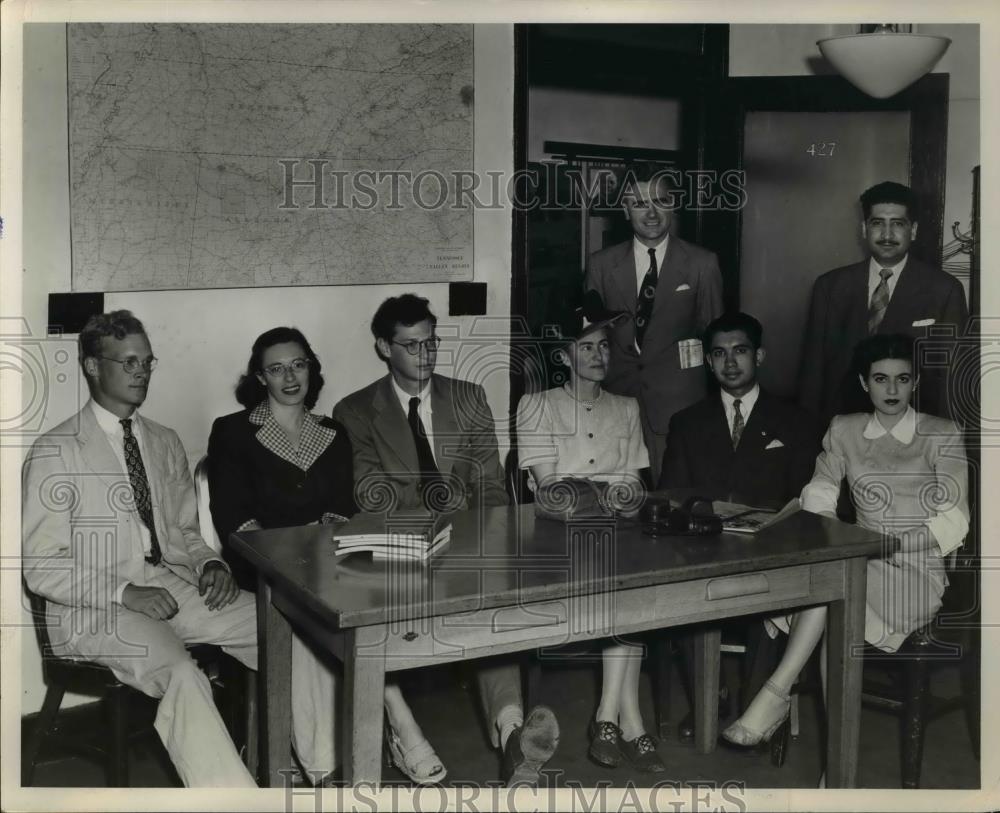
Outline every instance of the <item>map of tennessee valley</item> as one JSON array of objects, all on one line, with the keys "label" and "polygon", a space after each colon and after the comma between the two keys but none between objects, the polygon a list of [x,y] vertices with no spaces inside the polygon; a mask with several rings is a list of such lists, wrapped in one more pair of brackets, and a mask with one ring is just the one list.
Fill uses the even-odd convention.
[{"label": "map of tennessee valley", "polygon": [[71,215],[74,291],[98,291],[439,281],[472,279],[472,209],[455,207],[454,176],[473,168],[473,64],[472,25],[246,25],[70,24],[68,30]]}]

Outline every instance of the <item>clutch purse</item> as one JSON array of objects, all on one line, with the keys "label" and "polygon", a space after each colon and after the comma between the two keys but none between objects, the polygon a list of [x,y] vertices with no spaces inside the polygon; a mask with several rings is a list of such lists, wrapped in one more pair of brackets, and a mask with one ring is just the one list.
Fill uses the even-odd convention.
[{"label": "clutch purse", "polygon": [[583,478],[565,478],[540,486],[536,492],[534,505],[536,517],[565,522],[577,519],[607,517],[613,516],[614,512],[607,503],[608,484]]}]

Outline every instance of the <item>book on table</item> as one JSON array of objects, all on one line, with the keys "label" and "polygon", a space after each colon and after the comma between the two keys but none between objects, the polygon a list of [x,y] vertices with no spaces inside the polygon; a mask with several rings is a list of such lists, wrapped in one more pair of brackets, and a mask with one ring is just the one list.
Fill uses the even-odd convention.
[{"label": "book on table", "polygon": [[448,515],[422,511],[407,511],[390,514],[380,513],[359,513],[334,531],[333,540],[338,544],[338,553],[371,552],[374,559],[426,559],[446,545],[450,539],[451,523]]}]

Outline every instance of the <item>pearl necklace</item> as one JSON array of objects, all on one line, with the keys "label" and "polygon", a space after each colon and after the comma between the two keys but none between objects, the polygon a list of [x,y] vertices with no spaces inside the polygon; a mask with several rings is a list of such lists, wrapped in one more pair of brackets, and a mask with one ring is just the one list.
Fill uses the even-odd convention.
[{"label": "pearl necklace", "polygon": [[572,398],[580,404],[588,411],[592,411],[592,410],[603,393],[603,389],[600,390],[596,398],[588,400],[577,398],[569,388],[567,384],[563,384],[564,391]]}]

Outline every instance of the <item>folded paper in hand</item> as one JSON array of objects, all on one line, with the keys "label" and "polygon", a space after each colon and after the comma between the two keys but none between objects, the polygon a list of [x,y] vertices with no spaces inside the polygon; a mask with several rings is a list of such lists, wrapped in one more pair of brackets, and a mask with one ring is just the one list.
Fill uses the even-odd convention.
[{"label": "folded paper in hand", "polygon": [[374,559],[404,559],[425,560],[447,544],[450,539],[451,523],[448,515],[422,511],[407,511],[387,515],[383,513],[359,513],[334,531],[333,540],[338,546],[338,555],[358,552],[371,552]]},{"label": "folded paper in hand", "polygon": [[755,508],[739,504],[717,501],[713,504],[716,512],[722,518],[723,531],[754,534],[779,522],[800,509],[800,504],[798,498],[793,498],[779,511]]}]

